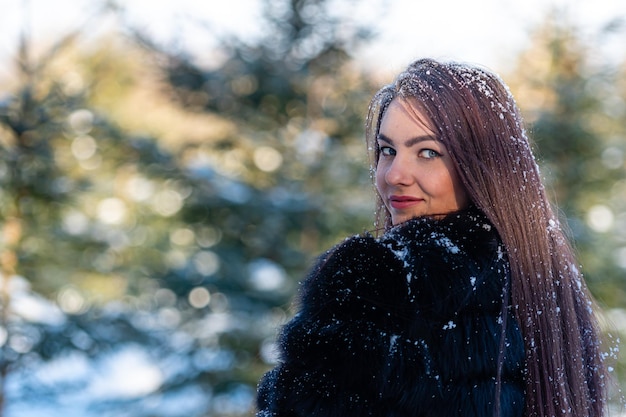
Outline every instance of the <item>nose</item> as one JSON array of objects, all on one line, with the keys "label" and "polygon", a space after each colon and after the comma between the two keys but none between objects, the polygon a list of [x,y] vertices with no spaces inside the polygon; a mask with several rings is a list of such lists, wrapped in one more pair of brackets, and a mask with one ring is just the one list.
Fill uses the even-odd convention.
[{"label": "nose", "polygon": [[409,185],[411,182],[413,177],[409,165],[398,156],[396,156],[391,163],[387,167],[384,178],[388,185]]}]

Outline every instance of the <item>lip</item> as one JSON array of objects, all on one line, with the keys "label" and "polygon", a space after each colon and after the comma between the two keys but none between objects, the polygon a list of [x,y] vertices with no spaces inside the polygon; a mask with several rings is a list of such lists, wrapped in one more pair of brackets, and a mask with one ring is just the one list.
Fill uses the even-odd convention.
[{"label": "lip", "polygon": [[391,207],[398,210],[407,209],[420,203],[424,200],[416,197],[408,196],[403,196],[391,195],[388,200]]}]

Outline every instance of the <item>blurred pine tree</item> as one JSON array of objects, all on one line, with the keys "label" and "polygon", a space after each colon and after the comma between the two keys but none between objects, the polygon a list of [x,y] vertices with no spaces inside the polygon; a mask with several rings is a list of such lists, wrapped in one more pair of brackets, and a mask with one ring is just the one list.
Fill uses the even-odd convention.
[{"label": "blurred pine tree", "polygon": [[[367,36],[364,30],[349,31],[327,13],[325,1],[267,2],[268,37],[251,46],[234,41],[222,45],[228,58],[214,70],[200,67],[190,58],[158,47],[136,31],[120,51],[115,41],[86,53],[66,41],[32,70],[23,64],[23,82],[0,107],[3,197],[0,207],[5,233],[4,279],[23,284],[22,291],[5,291],[2,328],[7,332],[7,343],[2,344],[2,365],[14,389],[8,391],[8,410],[14,415],[25,406],[35,410],[34,393],[60,408],[70,392],[91,387],[89,376],[39,378],[35,369],[48,369],[70,357],[96,366],[111,357],[123,357],[138,346],[150,360],[152,385],[139,381],[131,394],[110,391],[73,406],[113,413],[122,410],[135,416],[204,415],[229,416],[250,414],[257,380],[272,363],[271,345],[277,328],[286,318],[296,285],[316,254],[344,237],[372,226],[371,190],[362,134],[367,101],[373,86],[351,63],[348,50]],[[46,296],[54,302],[45,304],[56,320],[21,315],[19,294]],[[179,410],[165,411],[178,398],[189,398]]]}]

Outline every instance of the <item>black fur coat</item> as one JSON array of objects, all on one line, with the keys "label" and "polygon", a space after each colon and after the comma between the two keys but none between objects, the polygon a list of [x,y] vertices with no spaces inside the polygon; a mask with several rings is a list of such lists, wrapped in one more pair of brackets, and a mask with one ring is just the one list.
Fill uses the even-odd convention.
[{"label": "black fur coat", "polygon": [[280,363],[260,380],[257,402],[257,417],[354,417],[358,416],[401,417],[434,416],[492,417],[494,413],[500,346],[504,352],[500,381],[500,417],[518,417],[523,414],[524,400],[523,362],[524,350],[520,330],[509,305],[509,265],[497,233],[484,216],[473,208],[439,220],[415,219],[394,228],[382,237],[359,236],[348,239],[320,258],[301,288],[298,314],[283,328],[279,339]]}]

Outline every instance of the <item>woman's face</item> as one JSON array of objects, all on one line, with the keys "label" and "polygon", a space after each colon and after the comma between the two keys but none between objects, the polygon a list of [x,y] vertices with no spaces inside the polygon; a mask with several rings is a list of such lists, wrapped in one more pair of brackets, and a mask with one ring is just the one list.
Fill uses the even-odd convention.
[{"label": "woman's face", "polygon": [[376,170],[376,188],[391,216],[393,226],[415,217],[427,215],[441,215],[467,207],[469,200],[467,194],[459,179],[452,161],[444,145],[438,141],[435,132],[419,120],[428,120],[416,111],[406,100],[396,98],[390,104],[383,116],[377,141],[380,153]]}]

